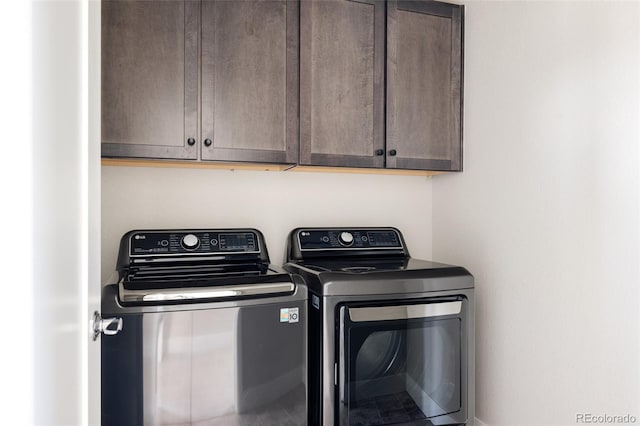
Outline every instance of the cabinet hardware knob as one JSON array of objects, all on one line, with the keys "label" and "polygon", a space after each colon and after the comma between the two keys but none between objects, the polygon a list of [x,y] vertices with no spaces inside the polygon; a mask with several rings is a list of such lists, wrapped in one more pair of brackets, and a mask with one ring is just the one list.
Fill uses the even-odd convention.
[{"label": "cabinet hardware knob", "polygon": [[191,146],[195,145],[196,142],[194,138],[189,138],[187,139],[187,143],[190,147]]},{"label": "cabinet hardware knob", "polygon": [[208,147],[212,145],[212,140],[208,138],[204,140],[204,144],[207,148]]},{"label": "cabinet hardware knob", "polygon": [[395,156],[397,153],[398,152],[394,149],[393,149],[389,151],[389,155],[391,156]]},{"label": "cabinet hardware knob", "polygon": [[383,149],[379,149],[375,151],[375,155],[380,156],[384,154],[384,150]]}]

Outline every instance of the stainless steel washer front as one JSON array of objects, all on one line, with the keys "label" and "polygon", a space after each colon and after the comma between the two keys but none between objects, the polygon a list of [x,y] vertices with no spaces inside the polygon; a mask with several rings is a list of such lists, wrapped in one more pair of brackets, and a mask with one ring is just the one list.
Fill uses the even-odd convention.
[{"label": "stainless steel washer front", "polygon": [[307,289],[301,277],[290,274],[270,263],[263,235],[257,229],[226,229],[134,230],[122,236],[117,265],[118,283],[105,286],[102,295],[101,317],[96,313],[95,333],[102,334],[102,426],[141,425],[264,426],[305,425],[307,420]]},{"label": "stainless steel washer front", "polygon": [[[123,328],[117,335],[102,337],[103,425],[274,425],[306,425],[306,288],[300,284],[293,295],[242,301],[166,306],[124,307],[118,304],[115,286],[105,286],[103,298],[103,315],[122,318]],[[281,313],[298,310],[296,320],[281,321]]]}]

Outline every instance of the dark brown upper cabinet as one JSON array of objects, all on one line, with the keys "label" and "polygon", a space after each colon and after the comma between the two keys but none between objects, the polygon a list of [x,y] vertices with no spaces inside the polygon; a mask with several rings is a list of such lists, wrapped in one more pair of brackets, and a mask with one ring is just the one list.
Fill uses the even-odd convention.
[{"label": "dark brown upper cabinet", "polygon": [[451,171],[461,169],[461,92],[462,70],[462,6],[430,1],[402,1],[331,0],[327,1],[305,1],[301,2],[300,111],[300,165],[364,167]]},{"label": "dark brown upper cabinet", "polygon": [[299,3],[295,1],[223,1],[219,0],[187,1],[107,1],[102,2],[102,154],[106,157],[125,157],[216,160],[220,161],[295,164],[298,158],[298,114],[299,83],[298,79]]},{"label": "dark brown upper cabinet", "polygon": [[387,6],[387,99],[386,132],[387,168],[457,171],[462,170],[462,47],[463,7],[446,3],[422,1],[388,1]]},{"label": "dark brown upper cabinet", "polygon": [[296,163],[298,158],[298,112],[299,82],[298,77],[299,5],[297,1],[213,1],[202,1],[202,159],[230,161],[272,163]]},{"label": "dark brown upper cabinet", "polygon": [[448,171],[462,170],[462,60],[463,6],[431,1],[329,0],[196,0],[176,1],[102,0],[102,153],[104,157],[122,157],[367,168]]},{"label": "dark brown upper cabinet", "polygon": [[384,167],[384,81],[385,3],[380,1],[318,0],[301,2],[300,21],[301,28],[300,39],[300,165],[367,167]]},{"label": "dark brown upper cabinet", "polygon": [[122,1],[102,0],[102,66],[101,109],[102,155],[106,157],[129,157],[175,159],[197,159],[198,119],[198,32],[199,4],[191,1]]}]

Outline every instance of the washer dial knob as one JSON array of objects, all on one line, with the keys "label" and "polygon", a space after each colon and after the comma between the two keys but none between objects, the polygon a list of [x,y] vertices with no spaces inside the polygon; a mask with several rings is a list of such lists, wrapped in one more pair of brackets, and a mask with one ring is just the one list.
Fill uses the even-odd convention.
[{"label": "washer dial knob", "polygon": [[349,246],[353,244],[354,239],[353,235],[349,232],[341,232],[339,235],[339,241],[342,245]]},{"label": "washer dial knob", "polygon": [[193,250],[198,247],[199,243],[199,240],[197,236],[193,234],[186,234],[182,239],[182,245],[185,249],[189,250]]}]

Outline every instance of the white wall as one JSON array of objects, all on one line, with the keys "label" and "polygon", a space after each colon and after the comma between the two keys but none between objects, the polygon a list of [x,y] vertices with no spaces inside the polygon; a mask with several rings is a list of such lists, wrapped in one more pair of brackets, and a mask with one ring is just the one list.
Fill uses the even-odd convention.
[{"label": "white wall", "polygon": [[433,178],[433,259],[466,265],[477,279],[477,417],[488,425],[576,425],[576,413],[634,415],[640,423],[640,332],[639,211],[640,73],[640,2],[472,2],[467,4],[465,84],[465,173]]},{"label": "white wall", "polygon": [[[25,49],[32,57],[32,68],[25,74],[32,79],[31,93],[26,89],[10,101],[32,97],[31,133],[18,122],[8,123],[1,128],[15,127],[23,131],[21,138],[7,136],[3,141],[8,145],[24,147],[20,157],[7,154],[6,161],[19,163],[26,158],[32,162],[33,172],[31,185],[16,174],[10,178],[14,185],[26,184],[23,190],[33,201],[33,218],[27,210],[20,213],[32,221],[32,233],[26,230],[20,238],[7,238],[6,242],[16,242],[11,248],[22,257],[33,252],[32,329],[24,333],[32,341],[33,355],[7,335],[4,346],[5,352],[14,352],[32,363],[32,381],[26,374],[12,380],[3,375],[3,385],[12,387],[27,381],[32,388],[32,411],[27,412],[10,397],[6,400],[12,406],[3,407],[3,424],[34,425],[78,425],[87,423],[88,340],[89,336],[88,269],[88,196],[87,183],[89,149],[86,137],[85,100],[87,95],[84,68],[87,53],[83,44],[86,3],[77,1],[57,2],[36,1],[31,3],[31,37],[16,32],[3,38],[9,41],[28,40],[32,44]],[[6,279],[6,288],[12,304],[22,301],[20,292],[11,290],[29,286],[29,281]],[[21,326],[22,320],[18,316],[2,323],[6,330]],[[7,228],[20,231],[20,224],[5,218]],[[18,204],[10,202],[5,205],[20,212]],[[6,269],[20,268],[18,264],[10,263]],[[97,160],[97,151],[93,149],[93,161]],[[8,17],[14,17],[13,13],[4,13]]]},{"label": "white wall", "polygon": [[145,168],[102,166],[102,281],[107,284],[113,275],[120,237],[131,229],[157,228],[256,227],[264,233],[272,263],[282,265],[286,237],[293,228],[300,226],[397,226],[404,234],[411,253],[417,257],[431,258],[431,179],[417,176],[334,174],[291,172],[239,171],[201,169]]},{"label": "white wall", "polygon": [[30,2],[0,2],[0,16],[7,17],[0,26],[0,49],[5,59],[3,63],[11,62],[10,66],[1,66],[0,71],[0,130],[3,150],[3,164],[0,170],[0,196],[2,200],[3,242],[0,246],[0,264],[2,268],[6,302],[0,312],[0,322],[2,329],[3,348],[0,354],[0,409],[3,424],[30,424],[34,422],[33,408],[39,405],[34,399],[34,305],[33,300],[34,288],[33,271],[35,252],[33,245],[34,202],[33,198],[34,176],[33,145],[31,136],[32,46],[33,11]]}]

